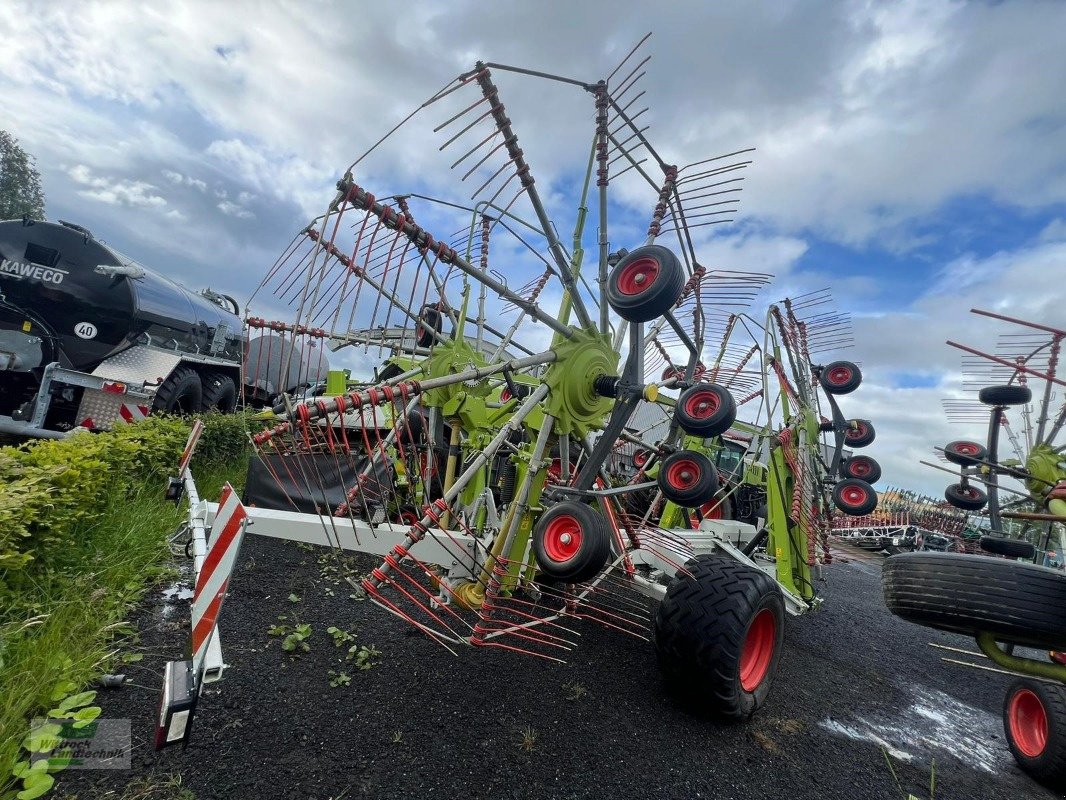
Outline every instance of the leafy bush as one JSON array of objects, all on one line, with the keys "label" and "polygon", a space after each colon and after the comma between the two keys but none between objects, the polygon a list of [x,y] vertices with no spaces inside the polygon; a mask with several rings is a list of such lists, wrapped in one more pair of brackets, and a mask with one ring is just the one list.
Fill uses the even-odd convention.
[{"label": "leafy bush", "polygon": [[204,430],[196,451],[195,461],[199,466],[209,467],[234,464],[245,456],[249,446],[248,427],[249,422],[244,414],[239,413],[223,415],[217,412],[213,412],[200,416],[204,423]]}]

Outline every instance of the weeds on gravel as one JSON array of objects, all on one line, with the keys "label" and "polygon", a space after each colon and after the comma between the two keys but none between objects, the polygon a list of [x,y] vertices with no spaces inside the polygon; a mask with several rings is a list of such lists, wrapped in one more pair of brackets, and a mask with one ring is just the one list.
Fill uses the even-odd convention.
[{"label": "weeds on gravel", "polygon": [[[882,746],[882,752],[889,770],[898,789],[905,800],[923,800],[916,796],[905,791],[902,786],[892,764],[888,751]],[[928,800],[935,800],[936,774],[936,763],[934,758],[931,763],[929,794]]]},{"label": "weeds on gravel", "polygon": [[364,671],[369,670],[378,663],[378,659],[383,654],[374,645],[364,646],[359,646],[353,645],[349,650],[347,659],[354,662],[354,666],[358,669]]},{"label": "weeds on gravel", "polygon": [[332,637],[335,647],[339,647],[346,643],[354,640],[354,637],[349,633],[334,626],[330,626],[325,631]]},{"label": "weeds on gravel", "polygon": [[403,735],[402,731],[394,731],[391,737],[391,744],[401,744],[403,740]]},{"label": "weeds on gravel", "polygon": [[567,700],[572,701],[577,701],[583,698],[588,692],[587,688],[582,684],[576,681],[571,681],[563,685],[563,687],[567,692]]},{"label": "weeds on gravel", "polygon": [[530,726],[528,726],[520,732],[520,740],[517,746],[526,753],[532,752],[535,748],[538,732]]},{"label": "weeds on gravel", "polygon": [[309,652],[311,648],[307,640],[312,634],[312,628],[310,624],[296,624],[293,628],[283,625],[275,625],[268,628],[268,633],[273,636],[284,636],[281,647],[284,651],[292,653]]},{"label": "weeds on gravel", "polygon": [[329,685],[334,688],[351,685],[351,677],[345,672],[337,672],[333,670],[328,670],[329,681]]}]

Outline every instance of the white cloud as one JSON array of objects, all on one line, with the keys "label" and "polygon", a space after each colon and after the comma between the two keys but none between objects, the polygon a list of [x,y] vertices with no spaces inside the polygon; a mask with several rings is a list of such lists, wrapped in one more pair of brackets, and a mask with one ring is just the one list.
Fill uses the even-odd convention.
[{"label": "white cloud", "polygon": [[166,199],[156,193],[157,189],[154,185],[141,181],[99,177],[94,175],[90,169],[84,165],[76,165],[68,170],[69,177],[76,183],[86,187],[77,191],[80,195],[106,204],[145,208],[161,208],[167,205]]},{"label": "white cloud", "polygon": [[179,186],[183,185],[188,186],[202,192],[206,192],[207,188],[207,184],[203,181],[169,169],[165,169],[161,171],[165,178],[172,183]]},{"label": "white cloud", "polygon": [[223,200],[217,204],[217,208],[224,214],[240,219],[253,219],[256,215],[238,204],[228,200]]}]

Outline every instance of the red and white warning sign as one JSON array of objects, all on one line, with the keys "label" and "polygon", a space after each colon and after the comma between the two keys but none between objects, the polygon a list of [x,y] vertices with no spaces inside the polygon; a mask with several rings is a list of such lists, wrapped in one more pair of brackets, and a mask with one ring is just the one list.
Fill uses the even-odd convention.
[{"label": "red and white warning sign", "polygon": [[179,464],[178,473],[179,479],[183,478],[185,471],[188,467],[204,428],[204,423],[200,420],[196,420],[193,425]]},{"label": "red and white warning sign", "polygon": [[147,406],[124,403],[120,405],[119,414],[124,421],[131,424],[143,420],[148,416],[149,410]]}]

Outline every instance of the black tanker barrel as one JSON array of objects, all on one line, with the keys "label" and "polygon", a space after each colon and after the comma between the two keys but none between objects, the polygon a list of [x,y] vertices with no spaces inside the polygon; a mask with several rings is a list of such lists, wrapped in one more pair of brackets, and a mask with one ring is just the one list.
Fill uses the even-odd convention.
[{"label": "black tanker barrel", "polygon": [[245,364],[245,384],[271,397],[323,381],[327,376],[329,365],[321,346],[313,347],[306,341],[301,341],[275,333],[265,333],[249,340]]},{"label": "black tanker barrel", "polygon": [[232,312],[160,275],[94,239],[89,232],[75,225],[16,220],[0,222],[0,359],[8,358],[7,368],[27,372],[53,361],[78,371],[91,371],[103,360],[135,345],[152,345],[176,351],[213,356],[235,362],[241,360],[243,343],[241,319]]}]

